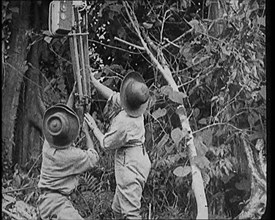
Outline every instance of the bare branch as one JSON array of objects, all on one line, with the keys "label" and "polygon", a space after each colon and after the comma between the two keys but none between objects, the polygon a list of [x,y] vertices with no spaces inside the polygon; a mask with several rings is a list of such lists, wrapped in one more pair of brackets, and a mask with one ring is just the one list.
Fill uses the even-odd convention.
[{"label": "bare branch", "polygon": [[165,21],[172,15],[170,15],[166,18],[167,13],[170,12],[170,9],[169,9],[165,11],[162,23],[160,34],[160,42],[161,44],[163,37],[163,33]]},{"label": "bare branch", "polygon": [[175,46],[179,46],[174,43],[187,35],[187,34],[192,32],[194,29],[194,27],[193,27],[191,28],[187,31],[185,32],[181,35],[172,41],[168,41],[170,40],[168,38],[164,38],[169,42],[160,48],[162,49],[165,49],[167,47],[171,44]]},{"label": "bare branch", "polygon": [[144,47],[139,46],[124,40],[115,36],[114,39],[119,41],[123,43],[136,48],[140,50],[145,50]]}]

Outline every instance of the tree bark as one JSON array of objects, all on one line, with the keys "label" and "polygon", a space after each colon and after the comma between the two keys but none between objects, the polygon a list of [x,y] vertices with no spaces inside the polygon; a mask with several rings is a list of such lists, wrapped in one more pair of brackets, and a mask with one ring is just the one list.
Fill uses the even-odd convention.
[{"label": "tree bark", "polygon": [[29,30],[30,26],[29,25],[30,20],[29,18],[31,1],[12,1],[10,5],[19,9],[19,12],[13,12],[10,49],[8,51],[9,57],[5,63],[5,77],[3,81],[2,92],[2,143],[4,147],[2,149],[2,153],[6,154],[8,160],[12,163],[12,156],[14,145],[14,137],[15,123],[17,116],[17,112],[21,85],[23,80],[23,76],[26,70],[26,65],[25,61],[27,56],[27,48],[29,39],[27,34]]},{"label": "tree bark", "polygon": [[19,124],[17,128],[19,130],[19,134],[17,138],[16,145],[17,153],[19,157],[18,160],[19,165],[24,166],[27,162],[32,160],[38,158],[42,148],[42,122],[43,112],[41,112],[39,107],[40,103],[40,79],[41,75],[39,69],[39,62],[41,51],[41,41],[33,45],[29,54],[30,58],[29,60],[30,64],[29,70],[28,70],[25,75],[24,85],[21,91],[23,95],[21,97],[23,101],[21,102],[22,106],[22,111],[18,114],[18,118]]},{"label": "tree bark", "polygon": [[[15,153],[17,162],[21,166],[27,165],[27,162],[35,160],[38,158],[41,152],[42,148],[43,137],[42,132],[42,119],[45,107],[41,99],[42,82],[40,70],[39,65],[41,58],[42,53],[47,50],[46,43],[45,41],[41,41],[36,39],[32,44],[31,49],[28,55],[28,62],[29,68],[25,75],[24,79],[24,83],[21,89],[20,104],[20,110],[18,114],[17,138],[15,143],[16,149]],[[43,10],[37,3],[32,4],[34,22],[32,23],[35,30],[40,30],[43,24],[41,21],[46,14],[40,12]]]},{"label": "tree bark", "polygon": [[235,219],[260,219],[264,213],[266,206],[267,199],[266,180],[266,161],[263,155],[264,145],[263,140],[259,139],[256,144],[255,148],[256,148],[255,153],[253,153],[252,149],[247,143],[244,136],[242,138],[246,155],[248,160],[248,166],[251,171],[251,195],[242,211]]}]

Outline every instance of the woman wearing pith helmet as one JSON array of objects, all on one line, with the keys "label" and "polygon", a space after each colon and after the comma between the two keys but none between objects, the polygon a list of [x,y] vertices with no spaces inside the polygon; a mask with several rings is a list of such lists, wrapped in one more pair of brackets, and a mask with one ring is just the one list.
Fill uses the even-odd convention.
[{"label": "woman wearing pith helmet", "polygon": [[116,190],[112,205],[113,211],[117,219],[141,219],[140,211],[142,192],[148,177],[151,166],[149,158],[144,145],[145,139],[144,119],[143,114],[147,108],[149,96],[149,90],[142,77],[138,72],[132,71],[126,75],[122,82],[119,93],[113,91],[95,79],[93,73],[91,75],[92,82],[96,89],[108,100],[106,105],[104,111],[110,120],[110,126],[108,132],[104,134],[100,131],[94,120],[90,114],[85,114],[85,120],[100,143],[101,148],[104,150],[115,150],[115,166]]}]

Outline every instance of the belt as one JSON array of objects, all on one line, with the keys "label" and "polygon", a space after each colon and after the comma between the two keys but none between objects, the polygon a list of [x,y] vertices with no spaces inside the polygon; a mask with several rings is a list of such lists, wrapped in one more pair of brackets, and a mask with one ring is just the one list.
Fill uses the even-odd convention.
[{"label": "belt", "polygon": [[144,155],[145,155],[145,146],[142,142],[141,144],[136,144],[126,145],[120,148],[123,149],[134,147],[141,147]]}]

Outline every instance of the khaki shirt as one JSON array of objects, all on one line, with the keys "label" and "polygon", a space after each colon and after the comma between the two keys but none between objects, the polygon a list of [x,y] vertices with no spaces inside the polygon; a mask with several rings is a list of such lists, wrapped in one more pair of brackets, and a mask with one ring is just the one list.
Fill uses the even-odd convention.
[{"label": "khaki shirt", "polygon": [[39,188],[45,188],[53,190],[57,190],[65,194],[70,194],[74,188],[75,189],[78,184],[78,175],[94,167],[99,159],[98,153],[94,149],[83,150],[71,146],[67,148],[63,149],[58,149],[51,147],[45,139],[42,154],[42,164],[40,178],[38,185]]},{"label": "khaki shirt", "polygon": [[141,219],[140,211],[142,192],[149,174],[151,166],[150,160],[144,146],[145,138],[144,118],[142,114],[140,117],[131,117],[121,108],[120,99],[120,93],[114,93],[107,102],[105,112],[108,113],[104,118],[110,120],[111,124],[108,131],[104,136],[103,143],[105,149],[108,150],[115,149],[115,162],[114,160],[115,167],[116,189],[112,205],[114,212],[120,214],[128,219]]},{"label": "khaki shirt", "polygon": [[115,91],[109,99],[106,106],[109,110],[105,109],[105,112],[108,112],[110,116],[111,124],[108,132],[104,136],[103,143],[105,150],[109,150],[116,149],[123,147],[132,146],[136,144],[140,145],[145,142],[145,135],[144,120],[143,115],[136,117],[132,117],[127,114],[125,110],[122,109],[120,101],[120,94]]}]

